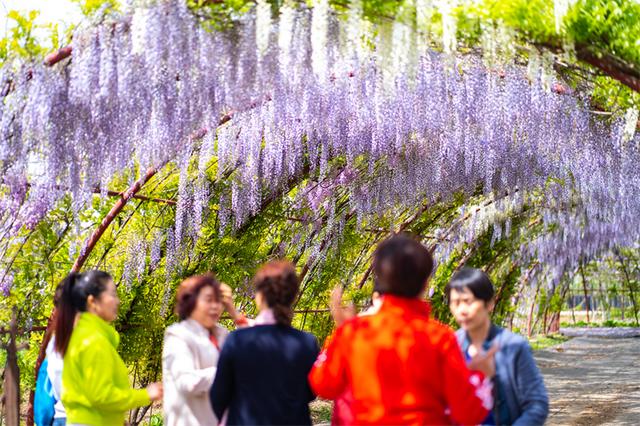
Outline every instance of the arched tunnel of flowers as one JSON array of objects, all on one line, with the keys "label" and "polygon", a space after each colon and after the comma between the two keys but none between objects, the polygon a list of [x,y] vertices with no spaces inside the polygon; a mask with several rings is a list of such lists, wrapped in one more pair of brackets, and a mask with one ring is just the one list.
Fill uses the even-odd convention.
[{"label": "arched tunnel of flowers", "polygon": [[[234,289],[238,306],[250,315],[254,310],[249,280],[258,265],[272,258],[286,257],[296,264],[303,281],[293,324],[324,338],[334,327],[326,307],[330,290],[340,284],[355,305],[366,306],[372,288],[371,255],[377,243],[396,232],[411,232],[433,251],[438,266],[428,290],[436,317],[451,323],[443,291],[452,272],[466,264],[485,269],[498,287],[495,320],[529,335],[557,331],[565,304],[582,291],[587,301],[614,309],[610,294],[625,294],[631,305],[626,314],[637,322],[640,299],[640,138],[637,134],[640,81],[637,21],[640,5],[631,1],[599,2],[510,1],[501,6],[482,6],[483,2],[380,1],[237,2],[158,0],[149,2],[107,2],[52,55],[5,57],[0,73],[0,172],[0,326],[20,331],[20,340],[31,344],[19,357],[23,386],[33,386],[33,370],[51,311],[53,288],[71,270],[102,268],[114,274],[122,302],[117,327],[123,336],[121,351],[139,383],[158,378],[163,330],[176,319],[173,309],[175,286],[188,275],[211,270]],[[625,47],[620,36],[637,44]]]}]

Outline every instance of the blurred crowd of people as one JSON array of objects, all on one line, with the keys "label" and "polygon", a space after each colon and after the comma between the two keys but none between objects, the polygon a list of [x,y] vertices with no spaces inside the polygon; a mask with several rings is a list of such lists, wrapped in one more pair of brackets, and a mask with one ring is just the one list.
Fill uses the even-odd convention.
[{"label": "blurred crowd of people", "polygon": [[[341,288],[333,291],[330,304],[336,328],[320,350],[316,337],[292,326],[293,307],[301,288],[294,264],[281,259],[262,265],[253,278],[258,315],[251,320],[235,309],[232,289],[209,273],[184,279],[177,290],[175,311],[180,320],[166,329],[162,359],[163,381],[138,390],[131,387],[127,368],[118,353],[119,335],[111,324],[117,318],[119,302],[114,281],[107,272],[94,270],[69,274],[58,286],[55,296],[55,334],[49,343],[36,390],[35,416],[37,425],[124,425],[127,411],[162,400],[165,425],[311,425],[309,403],[317,397],[334,400],[331,424],[422,425],[430,424],[543,425],[548,413],[548,395],[527,340],[491,322],[495,290],[486,272],[465,267],[453,275],[445,290],[450,309],[461,329],[455,332],[432,317],[425,293],[435,266],[430,251],[410,235],[397,234],[379,244],[373,258],[374,286],[370,307],[358,315],[352,307],[343,305]],[[231,332],[218,323],[224,310],[234,319],[236,329]]]}]

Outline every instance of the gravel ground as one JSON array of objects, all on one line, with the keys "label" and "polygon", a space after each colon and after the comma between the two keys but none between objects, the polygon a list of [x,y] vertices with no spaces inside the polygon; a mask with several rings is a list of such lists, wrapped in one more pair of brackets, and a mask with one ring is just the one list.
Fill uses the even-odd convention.
[{"label": "gravel ground", "polygon": [[544,376],[551,403],[550,415],[547,424],[552,425],[640,425],[640,338],[611,338],[617,335],[626,335],[624,330],[615,331],[598,329],[591,329],[589,334],[599,336],[605,335],[608,337],[577,337],[560,345],[535,352],[535,357]]},{"label": "gravel ground", "polygon": [[594,337],[617,338],[623,338],[640,337],[640,328],[632,327],[595,328],[589,327],[577,327],[573,328],[561,328],[560,333],[569,337]]}]

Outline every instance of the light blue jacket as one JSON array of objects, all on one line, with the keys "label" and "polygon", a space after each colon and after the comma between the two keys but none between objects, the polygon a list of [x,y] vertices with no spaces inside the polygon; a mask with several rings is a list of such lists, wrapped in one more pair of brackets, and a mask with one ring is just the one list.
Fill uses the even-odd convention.
[{"label": "light blue jacket", "polygon": [[[489,335],[484,345],[485,349],[494,344],[498,344],[500,348],[495,356],[496,366],[496,375],[493,383],[498,386],[493,396],[497,396],[494,407],[494,418],[499,425],[509,424],[527,426],[544,424],[549,412],[548,396],[541,373],[537,367],[529,343],[523,337],[492,324]],[[464,330],[459,330],[455,333],[464,356],[470,344],[470,342]]]}]

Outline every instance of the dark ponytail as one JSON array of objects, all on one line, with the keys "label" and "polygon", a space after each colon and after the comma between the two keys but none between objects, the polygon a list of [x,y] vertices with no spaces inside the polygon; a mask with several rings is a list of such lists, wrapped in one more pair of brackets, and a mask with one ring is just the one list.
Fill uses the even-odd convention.
[{"label": "dark ponytail", "polygon": [[78,312],[85,312],[87,308],[87,299],[91,295],[97,298],[106,290],[108,282],[113,279],[108,273],[96,270],[92,270],[85,273],[79,273],[73,272],[67,275],[63,281],[59,284],[60,292],[56,291],[56,299],[57,312],[55,322],[55,351],[64,356],[67,350],[73,329],[76,316]]},{"label": "dark ponytail", "polygon": [[299,280],[294,265],[287,261],[273,261],[264,265],[259,269],[254,278],[255,289],[261,293],[267,304],[273,312],[277,324],[290,326],[293,318],[293,311],[292,306],[298,294],[299,288]]}]

